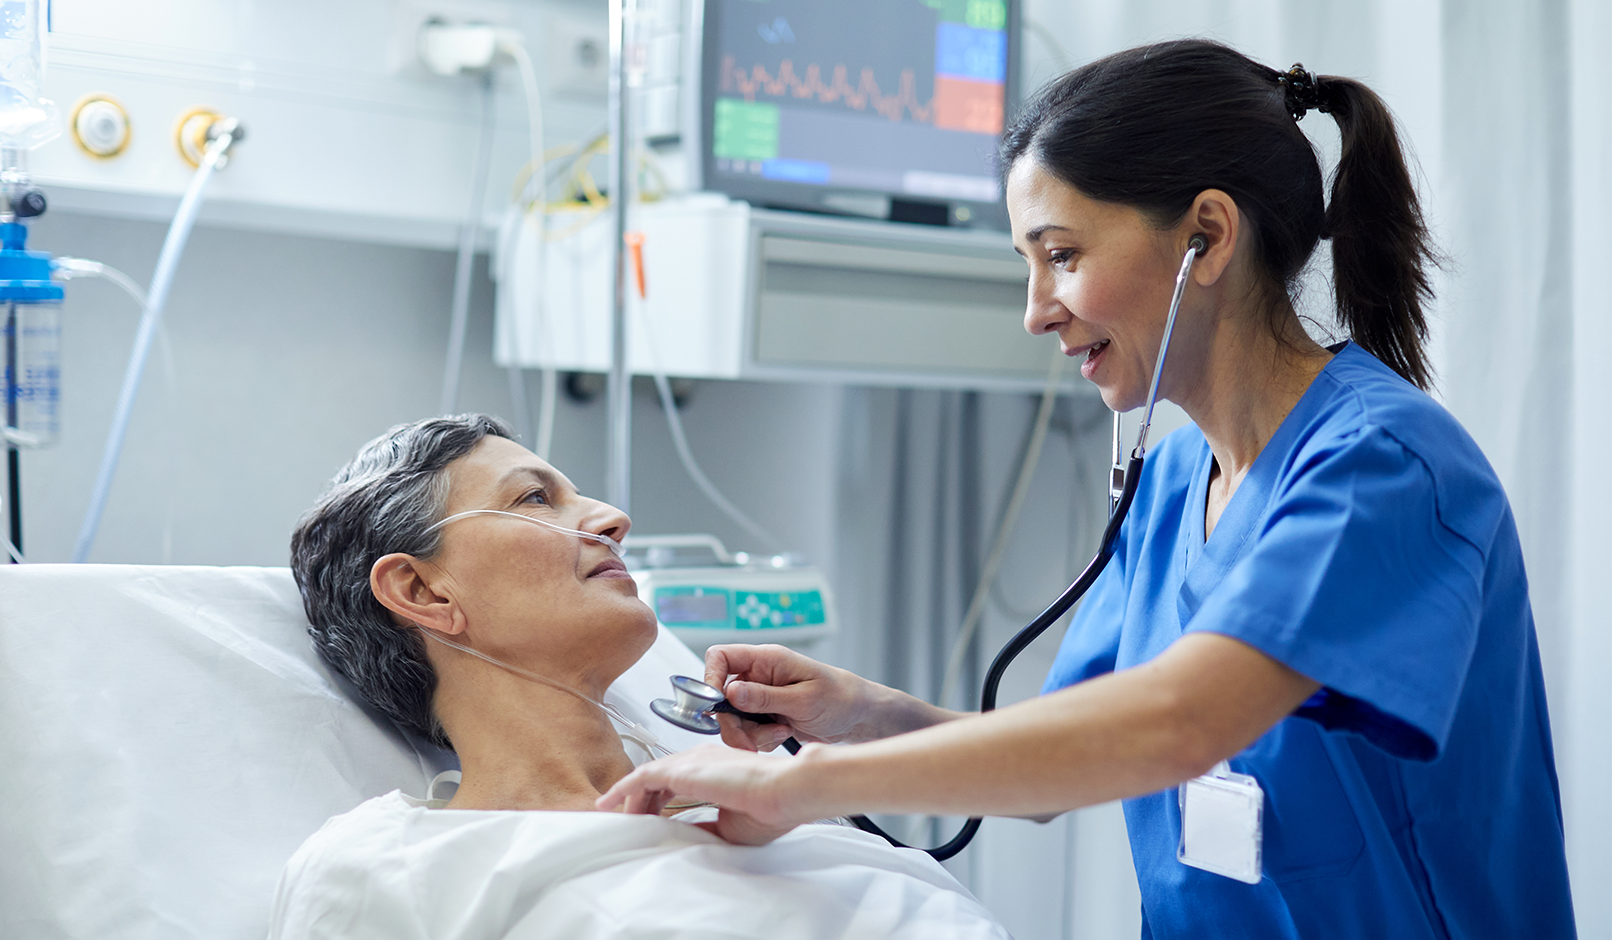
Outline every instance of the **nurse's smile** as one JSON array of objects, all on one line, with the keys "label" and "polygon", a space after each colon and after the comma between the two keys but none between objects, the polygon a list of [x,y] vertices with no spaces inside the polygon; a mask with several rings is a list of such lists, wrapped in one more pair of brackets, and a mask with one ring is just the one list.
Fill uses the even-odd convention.
[{"label": "nurse's smile", "polygon": [[[1065,355],[1079,359],[1082,377],[1098,386],[1108,406],[1124,411],[1139,405],[1144,398],[1163,331],[1172,281],[1180,260],[1177,226],[1159,228],[1135,209],[1090,198],[1031,159],[1018,161],[1007,181],[1007,199],[1014,230],[1014,247],[1026,260],[1030,271],[1024,328],[1033,335],[1056,334]],[[1167,380],[1160,388],[1161,398],[1170,398],[1171,386]]]}]

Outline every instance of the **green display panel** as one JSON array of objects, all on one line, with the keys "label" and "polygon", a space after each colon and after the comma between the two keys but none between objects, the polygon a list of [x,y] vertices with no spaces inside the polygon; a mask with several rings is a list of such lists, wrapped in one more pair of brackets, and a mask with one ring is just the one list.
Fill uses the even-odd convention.
[{"label": "green display panel", "polygon": [[749,102],[733,98],[720,98],[715,103],[715,116],[713,130],[713,151],[718,158],[753,161],[771,160],[779,154],[779,108],[773,104],[762,102]]}]

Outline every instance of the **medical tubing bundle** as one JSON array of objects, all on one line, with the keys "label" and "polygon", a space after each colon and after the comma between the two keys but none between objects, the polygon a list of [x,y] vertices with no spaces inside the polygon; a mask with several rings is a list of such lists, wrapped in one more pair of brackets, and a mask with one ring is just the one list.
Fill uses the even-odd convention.
[{"label": "medical tubing bundle", "polygon": [[[1193,235],[1176,279],[1170,307],[1145,406],[1143,422],[1138,431],[1137,443],[1124,470],[1124,484],[1111,513],[1097,553],[1085,569],[1055,601],[1003,646],[988,669],[982,689],[981,714],[995,709],[1000,683],[1012,661],[1072,608],[1087,592],[1106,567],[1114,552],[1117,539],[1138,489],[1159,382],[1190,269],[1196,256],[1208,248],[1202,235]],[[956,855],[972,840],[982,821],[980,817],[971,817],[953,839],[936,848],[924,850],[934,858],[943,861]],[[896,847],[911,848],[885,832],[865,816],[852,816],[851,821],[859,828],[882,837]],[[783,742],[790,753],[797,753],[801,745],[793,737]]]},{"label": "medical tubing bundle", "polygon": [[96,481],[72,556],[74,564],[88,560],[107,501],[151,346],[161,325],[174,275],[201,206],[205,189],[213,174],[222,164],[229,149],[240,136],[239,127],[232,122],[224,122],[217,136],[210,142],[173,218],[162,248],[147,297],[142,318],[131,353]]}]

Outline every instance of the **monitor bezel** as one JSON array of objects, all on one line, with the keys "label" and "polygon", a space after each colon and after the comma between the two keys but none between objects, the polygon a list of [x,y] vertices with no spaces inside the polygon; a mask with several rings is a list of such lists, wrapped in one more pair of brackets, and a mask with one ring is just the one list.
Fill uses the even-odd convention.
[{"label": "monitor bezel", "polygon": [[[944,207],[948,226],[1005,231],[1009,229],[1004,198],[992,202],[958,199],[946,200],[891,191],[829,185],[823,186],[772,180],[718,177],[715,165],[713,124],[719,63],[714,18],[707,15],[706,0],[690,0],[688,43],[683,75],[698,77],[695,93],[685,95],[685,126],[697,129],[690,137],[698,142],[699,154],[690,164],[695,173],[695,188],[722,193],[760,207],[850,216],[878,217],[842,208],[849,201],[884,198],[893,203]],[[1021,0],[1003,0],[1007,5],[1004,128],[1013,118],[1020,103],[1021,15]]]}]

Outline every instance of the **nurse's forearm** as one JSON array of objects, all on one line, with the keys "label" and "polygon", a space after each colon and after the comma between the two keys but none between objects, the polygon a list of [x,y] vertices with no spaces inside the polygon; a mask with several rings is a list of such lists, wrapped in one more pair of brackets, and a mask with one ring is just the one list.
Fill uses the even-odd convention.
[{"label": "nurse's forearm", "polygon": [[1241,642],[1213,634],[1190,634],[1150,663],[996,711],[866,744],[804,749],[786,787],[791,808],[815,818],[857,812],[901,812],[967,815],[1026,815],[1050,813],[1157,791],[1201,773],[1247,746],[1313,694],[1318,684]]},{"label": "nurse's forearm", "polygon": [[863,735],[856,740],[872,741],[936,726],[967,717],[972,713],[954,711],[936,706],[904,692],[878,684],[870,696],[872,700],[866,709],[868,717],[861,728]]}]

